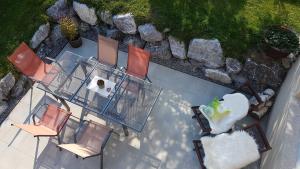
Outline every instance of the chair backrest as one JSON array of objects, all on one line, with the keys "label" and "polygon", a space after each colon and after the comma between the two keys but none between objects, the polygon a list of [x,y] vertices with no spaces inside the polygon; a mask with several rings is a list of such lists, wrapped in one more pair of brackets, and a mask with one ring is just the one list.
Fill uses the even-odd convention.
[{"label": "chair backrest", "polygon": [[99,35],[98,38],[98,58],[99,62],[112,66],[116,66],[117,65],[118,55],[118,41],[114,40],[110,38],[107,38],[103,36]]},{"label": "chair backrest", "polygon": [[45,64],[32,50],[25,42],[22,42],[15,50],[12,55],[9,56],[8,59],[19,71],[28,76],[34,76],[34,75],[38,70],[41,64]]},{"label": "chair backrest", "polygon": [[142,79],[146,78],[148,71],[149,64],[150,58],[150,53],[140,48],[135,47],[131,45],[129,45],[128,48],[128,56],[127,69],[127,73],[138,77]]},{"label": "chair backrest", "polygon": [[50,129],[54,130],[59,132],[63,127],[67,121],[71,113],[65,110],[60,108],[53,104],[49,104],[47,107],[47,108],[40,121],[40,124],[49,128]]},{"label": "chair backrest", "polygon": [[103,147],[107,140],[110,135],[110,133],[111,129],[103,125],[90,121],[82,132],[83,132],[80,137],[78,143],[79,144],[95,152],[99,152],[101,151],[101,147]]}]

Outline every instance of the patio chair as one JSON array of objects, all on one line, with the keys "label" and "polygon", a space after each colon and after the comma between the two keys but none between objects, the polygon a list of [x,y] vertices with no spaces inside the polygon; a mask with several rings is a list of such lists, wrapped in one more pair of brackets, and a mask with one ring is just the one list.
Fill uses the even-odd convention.
[{"label": "patio chair", "polygon": [[[32,50],[25,42],[22,42],[19,47],[17,47],[13,53],[8,57],[8,60],[22,73],[27,76],[31,79],[36,82],[38,82],[42,81],[46,74],[51,70],[52,66],[51,64],[44,63]],[[53,59],[46,57],[44,58],[47,59],[51,61],[55,61]]]},{"label": "patio chair", "polygon": [[[51,64],[48,64],[42,61],[40,57],[36,55],[28,45],[24,42],[22,42],[8,58],[8,59],[17,69],[19,71],[25,75],[29,78],[34,82],[40,82],[49,83],[55,78],[59,71],[55,66],[55,70]],[[62,103],[67,109],[69,111],[70,109],[66,102],[62,99],[55,96],[58,100],[59,99]],[[54,59],[46,57],[43,58],[52,62],[56,62]],[[52,76],[46,76],[48,72],[52,72]],[[31,84],[31,93],[33,90],[33,84]],[[47,79],[44,78],[47,77]]]},{"label": "patio chair", "polygon": [[[197,120],[198,124],[199,124],[201,129],[202,129],[203,135],[205,135],[212,134],[210,133],[212,129],[210,127],[208,120],[206,118],[199,109],[200,106],[192,106],[191,108],[194,114],[192,117],[192,118]],[[249,90],[254,97],[255,97],[259,104],[264,103],[261,100],[261,98],[259,96],[251,86],[249,82],[248,81],[246,82],[240,86],[240,88],[232,92],[232,93],[236,93],[243,88],[245,88]],[[254,116],[251,113],[252,111],[257,109],[258,105],[256,106],[250,105],[248,112],[249,116]],[[231,130],[227,131],[228,132]]]},{"label": "patio chair", "polygon": [[[59,145],[61,142],[59,135],[59,134],[65,125],[72,113],[60,108],[53,104],[44,104],[39,107],[36,112],[32,115],[33,124],[12,124],[10,125],[15,126],[31,134],[35,137],[39,138],[40,137],[48,137],[57,136]],[[43,113],[41,118],[40,118],[39,122],[36,121],[37,113],[41,112],[42,114]]]},{"label": "patio chair", "polygon": [[98,35],[98,58],[99,62],[104,64],[107,65],[111,66],[115,68],[117,68],[118,54],[118,41],[117,41],[113,39],[104,37],[105,36]]},{"label": "patio chair", "polygon": [[148,76],[148,71],[150,59],[150,53],[140,48],[138,48],[132,45],[129,45],[128,48],[128,59],[126,72],[129,74],[142,79],[146,79],[149,80],[150,83],[151,81]]},{"label": "patio chair", "polygon": [[[272,149],[261,127],[258,122],[257,122],[252,123],[252,124],[242,128],[242,130],[247,132],[249,135],[253,137],[256,143],[258,148],[258,152],[261,154]],[[202,140],[193,140],[194,147],[194,151],[195,151],[199,161],[202,168],[202,169],[206,169],[206,167],[204,164],[204,159],[205,155],[203,145],[201,141]],[[220,158],[222,158],[221,155]],[[231,159],[234,160],[236,159]],[[245,146],[247,146],[246,144]]]},{"label": "patio chair", "polygon": [[110,137],[113,130],[101,124],[96,123],[92,121],[88,121],[84,120],[75,131],[74,136],[74,143],[66,144],[59,144],[58,147],[69,151],[75,154],[76,157],[80,157],[84,159],[91,157],[100,156],[100,168],[102,169],[103,167],[103,151],[107,142]]}]

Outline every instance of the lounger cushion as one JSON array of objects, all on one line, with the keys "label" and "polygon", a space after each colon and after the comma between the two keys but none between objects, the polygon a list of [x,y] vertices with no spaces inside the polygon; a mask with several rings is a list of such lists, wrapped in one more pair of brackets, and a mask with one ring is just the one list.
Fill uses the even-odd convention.
[{"label": "lounger cushion", "polygon": [[233,127],[234,123],[246,116],[248,112],[249,108],[249,102],[248,100],[243,94],[239,93],[235,93],[233,94],[227,94],[223,96],[223,101],[220,101],[220,107],[222,107],[222,111],[227,111],[230,113],[229,114],[225,116],[220,120],[214,120],[209,117],[206,113],[204,113],[208,106],[204,105],[200,105],[199,109],[206,118],[208,121],[211,129],[211,133],[214,134],[219,134],[225,132],[226,132]]},{"label": "lounger cushion", "polygon": [[259,159],[260,156],[258,151],[258,147],[253,137],[250,136],[247,132],[243,131],[236,131],[231,134],[224,133],[213,137],[202,137],[201,140],[203,147],[205,155],[204,160],[204,165],[209,169],[238,169],[242,168],[255,161]]}]

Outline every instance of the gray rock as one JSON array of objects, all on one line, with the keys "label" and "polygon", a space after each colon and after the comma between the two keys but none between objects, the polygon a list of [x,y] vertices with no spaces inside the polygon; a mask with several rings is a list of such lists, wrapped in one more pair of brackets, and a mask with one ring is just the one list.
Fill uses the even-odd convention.
[{"label": "gray rock", "polygon": [[0,101],[0,116],[2,114],[8,109],[9,105],[8,103],[4,101]]},{"label": "gray rock", "polygon": [[243,75],[249,79],[252,83],[252,84],[256,84],[256,89],[258,90],[262,90],[268,86],[269,86],[275,89],[280,87],[284,79],[286,71],[284,69],[281,65],[275,62],[264,64],[260,64],[255,62],[249,58],[248,58],[245,63],[242,72]]},{"label": "gray rock", "polygon": [[206,67],[211,68],[218,68],[223,66],[224,64],[223,52],[220,44],[218,40],[216,39],[212,40],[198,39],[193,39],[190,43],[188,53],[187,55],[188,57],[204,63]]},{"label": "gray rock", "polygon": [[80,3],[75,1],[73,1],[73,8],[82,21],[83,21],[91,25],[96,25],[97,21],[97,17],[95,11],[95,9],[94,8],[90,8],[85,4]]},{"label": "gray rock", "polygon": [[226,71],[230,74],[238,74],[242,69],[242,65],[237,59],[231,58],[226,58]]},{"label": "gray rock", "polygon": [[46,39],[49,34],[50,30],[50,24],[49,23],[41,25],[38,29],[34,34],[30,42],[30,46],[34,49],[38,47],[38,46],[42,41]]},{"label": "gray rock", "polygon": [[142,39],[148,42],[153,42],[162,41],[163,37],[161,33],[158,31],[157,30],[155,26],[151,24],[147,23],[149,24],[146,24],[138,26],[138,30]]},{"label": "gray rock", "polygon": [[147,42],[145,47],[145,51],[146,50],[150,52],[152,57],[156,57],[162,59],[170,59],[172,56],[169,44],[170,43],[166,40],[162,40],[164,41],[156,42]]},{"label": "gray rock", "polygon": [[138,35],[126,35],[123,40],[122,42],[121,49],[123,51],[128,52],[128,45],[132,45],[140,48],[143,48],[146,42],[141,39]]},{"label": "gray rock", "polygon": [[98,11],[97,15],[98,13],[98,15],[104,23],[105,23],[112,26],[114,25],[113,22],[112,15],[110,11],[100,11],[102,12]]},{"label": "gray rock", "polygon": [[127,34],[135,34],[137,29],[135,21],[132,14],[128,13],[127,14],[121,15],[116,15],[113,17],[113,21],[116,27],[124,33]]},{"label": "gray rock", "polygon": [[205,69],[205,76],[213,80],[218,81],[223,83],[228,84],[232,83],[232,80],[229,75],[225,72],[215,69]]},{"label": "gray rock", "polygon": [[[258,95],[261,99],[262,102],[265,103],[269,102],[271,98],[275,95],[275,91],[271,89],[267,88],[269,89],[265,89],[263,92],[259,93],[258,94]],[[250,101],[250,104],[254,105],[258,105],[259,103],[254,96],[252,97],[251,97],[249,101]]]},{"label": "gray rock", "polygon": [[55,3],[55,4],[48,8],[46,12],[48,16],[50,16],[53,20],[57,22],[62,18],[68,16],[69,12],[69,10],[67,5],[66,0],[57,0]]},{"label": "gray rock", "polygon": [[24,93],[25,89],[25,86],[27,82],[28,78],[25,76],[23,74],[14,86],[11,91],[11,96],[15,98],[19,97],[20,96]]},{"label": "gray rock", "polygon": [[186,51],[184,42],[178,40],[172,36],[169,36],[168,38],[171,50],[173,56],[180,59],[185,59],[186,57]]},{"label": "gray rock", "polygon": [[90,25],[84,22],[81,22],[79,26],[79,28],[82,32],[86,32],[91,29]]},{"label": "gray rock", "polygon": [[269,89],[265,89],[263,92],[264,95],[269,95],[267,96],[273,97],[275,95],[275,91],[271,89],[267,88]]},{"label": "gray rock", "polygon": [[294,53],[290,53],[287,57],[289,59],[290,63],[292,63],[296,61],[296,55]]},{"label": "gray rock", "polygon": [[282,58],[281,62],[283,67],[287,69],[289,69],[291,66],[291,61],[287,58]]},{"label": "gray rock", "polygon": [[1,90],[3,95],[6,97],[8,96],[11,90],[15,84],[15,78],[11,72],[10,72],[0,80],[0,90]]}]

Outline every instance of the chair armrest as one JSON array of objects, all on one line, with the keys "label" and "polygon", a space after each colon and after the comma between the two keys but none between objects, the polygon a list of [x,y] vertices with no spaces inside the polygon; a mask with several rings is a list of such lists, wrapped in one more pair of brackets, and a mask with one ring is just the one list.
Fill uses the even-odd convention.
[{"label": "chair armrest", "polygon": [[202,169],[206,169],[206,168],[203,161],[205,154],[204,156],[204,151],[203,146],[201,140],[193,140],[194,147],[194,151],[196,152],[198,159]]}]

